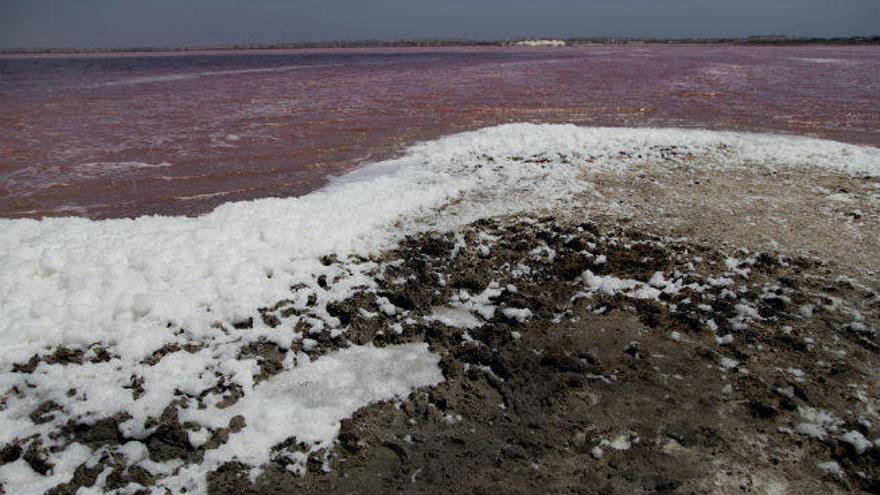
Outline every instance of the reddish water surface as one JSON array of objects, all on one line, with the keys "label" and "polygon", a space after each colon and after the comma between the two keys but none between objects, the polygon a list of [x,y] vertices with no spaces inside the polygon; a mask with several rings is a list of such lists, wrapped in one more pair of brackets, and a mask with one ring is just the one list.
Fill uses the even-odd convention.
[{"label": "reddish water surface", "polygon": [[880,146],[880,47],[797,47],[647,46],[551,48],[508,48],[313,50],[131,55],[0,57],[0,217],[35,217],[73,214],[97,218],[151,214],[198,214],[230,200],[299,195],[321,186],[327,177],[398,152],[407,144],[462,130],[514,121],[575,123],[583,125],[691,127],[793,133]]}]

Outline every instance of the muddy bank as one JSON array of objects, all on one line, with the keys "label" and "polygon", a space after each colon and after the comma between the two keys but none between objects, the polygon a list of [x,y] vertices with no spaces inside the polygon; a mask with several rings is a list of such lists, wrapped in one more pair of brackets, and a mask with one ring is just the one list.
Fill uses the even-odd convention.
[{"label": "muddy bank", "polygon": [[807,255],[826,260],[825,272],[848,275],[876,287],[880,282],[880,178],[790,168],[771,170],[753,167],[739,167],[720,174],[687,160],[679,160],[675,163],[660,163],[642,167],[636,174],[600,173],[590,177],[592,189],[586,199],[588,218],[607,223],[627,222],[655,233],[690,239],[729,250],[741,248],[779,252],[790,256]]},{"label": "muddy bank", "polygon": [[[230,463],[209,477],[211,493],[363,492],[462,493],[652,493],[806,493],[880,490],[877,403],[877,291],[844,277],[826,276],[824,262],[811,257],[790,258],[771,252],[721,251],[698,243],[655,237],[641,230],[561,222],[554,218],[506,218],[479,222],[454,234],[415,237],[384,257],[381,290],[333,311],[350,325],[351,340],[391,343],[425,339],[442,356],[446,383],[414,394],[406,401],[371,405],[343,423],[337,449],[311,454],[306,472],[293,473],[283,461],[270,463],[252,484],[243,468]],[[376,297],[393,302],[405,315],[384,313]],[[387,331],[400,324],[400,333]]]},{"label": "muddy bank", "polygon": [[[400,400],[370,405],[342,422],[338,442],[331,448],[316,448],[292,438],[274,447],[271,461],[259,470],[232,461],[208,474],[208,493],[372,492],[485,493],[650,493],[806,493],[880,490],[878,391],[878,290],[847,276],[821,257],[744,249],[653,233],[644,226],[576,222],[566,218],[521,216],[482,220],[449,233],[429,233],[405,239],[398,248],[374,259],[323,259],[326,270],[311,284],[291,288],[291,298],[259,311],[260,319],[237,322],[228,332],[247,332],[260,322],[279,332],[301,332],[310,336],[287,350],[265,340],[242,348],[240,357],[258,362],[257,384],[280,373],[287,353],[302,352],[313,358],[355,344],[387,345],[426,341],[440,356],[445,382]],[[119,450],[131,441],[119,426],[128,418],[111,416],[92,424],[69,422],[54,435],[104,453],[100,462],[79,465],[70,480],[55,487],[50,493],[74,493],[81,487],[146,493],[183,466],[195,464],[247,425],[234,416],[227,427],[205,431],[178,418],[188,399],[235,405],[244,395],[239,386],[222,380],[213,389],[170,403],[144,439],[146,461],[135,464]],[[51,472],[47,448],[34,438],[3,445],[1,463],[24,462],[36,472]],[[15,372],[29,374],[43,361],[60,365],[110,359],[103,349],[60,350],[19,365]],[[345,300],[325,302],[323,291],[355,275],[368,274],[373,282]],[[50,421],[61,406],[45,402],[31,412],[33,422]],[[194,345],[162,349],[148,360],[154,364],[174,354],[199,352]],[[143,393],[133,375],[131,394]],[[161,462],[165,470],[145,468]]]}]

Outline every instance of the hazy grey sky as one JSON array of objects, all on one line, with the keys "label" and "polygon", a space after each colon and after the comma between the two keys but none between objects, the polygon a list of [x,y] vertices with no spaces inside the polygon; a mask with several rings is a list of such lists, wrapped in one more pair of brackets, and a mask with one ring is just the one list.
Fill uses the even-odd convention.
[{"label": "hazy grey sky", "polygon": [[880,0],[370,0],[0,0],[0,48],[21,47],[80,47],[204,45],[249,42],[314,41],[345,39],[429,37],[504,38],[531,36],[631,36],[684,37],[780,34],[816,36],[880,35]]}]

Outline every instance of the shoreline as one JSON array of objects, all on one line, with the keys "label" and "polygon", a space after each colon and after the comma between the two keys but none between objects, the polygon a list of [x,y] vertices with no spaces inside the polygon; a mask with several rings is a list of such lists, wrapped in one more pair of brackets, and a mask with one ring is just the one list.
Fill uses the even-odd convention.
[{"label": "shoreline", "polygon": [[[89,221],[3,222],[18,243],[5,243],[3,333],[7,343],[0,372],[0,481],[10,491],[69,493],[81,487],[223,494],[282,489],[348,493],[356,486],[382,491],[504,490],[519,487],[574,493],[601,487],[610,494],[675,489],[700,492],[788,487],[794,492],[872,490],[880,484],[880,393],[874,372],[880,360],[880,265],[880,164],[876,150],[802,138],[699,131],[586,129],[569,126],[513,125],[452,136],[412,148],[407,156],[363,168],[304,198],[226,205],[201,218]],[[363,391],[344,404],[327,401]],[[363,371],[346,368],[351,355]]]},{"label": "shoreline", "polygon": [[779,137],[789,139],[833,143],[867,149],[880,149],[877,144],[854,141],[837,140],[821,135],[800,133],[789,130],[767,129],[739,129],[696,127],[663,127],[623,125],[597,126],[583,126],[563,121],[557,122],[542,121],[533,123],[529,121],[497,124],[484,127],[464,128],[431,136],[426,134],[407,144],[387,149],[379,149],[375,156],[358,160],[356,164],[335,174],[329,174],[320,178],[320,183],[314,187],[305,191],[286,195],[273,195],[244,199],[238,199],[223,201],[206,210],[193,213],[186,212],[170,213],[160,210],[133,215],[90,215],[87,209],[80,211],[74,209],[62,210],[46,213],[39,217],[31,216],[32,212],[27,211],[8,216],[0,215],[0,221],[34,220],[39,222],[51,219],[83,219],[95,222],[124,219],[133,220],[149,217],[176,218],[198,218],[209,214],[215,210],[229,204],[266,200],[283,200],[300,198],[322,190],[331,184],[375,163],[405,159],[411,151],[424,144],[482,130],[509,125],[554,126],[570,126],[609,131],[628,131],[633,130],[669,132],[708,132],[723,136],[748,136],[772,138]]}]

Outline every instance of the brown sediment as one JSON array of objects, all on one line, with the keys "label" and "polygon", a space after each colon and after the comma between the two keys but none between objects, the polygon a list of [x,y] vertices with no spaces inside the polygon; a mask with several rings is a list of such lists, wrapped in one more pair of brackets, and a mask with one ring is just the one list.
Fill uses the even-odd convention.
[{"label": "brown sediment", "polygon": [[[624,222],[670,236],[681,236],[725,249],[773,250],[791,256],[811,256],[826,262],[824,273],[850,276],[876,287],[880,283],[880,177],[849,175],[815,169],[784,169],[770,170],[758,167],[739,167],[719,173],[687,162],[681,162],[671,166],[667,163],[648,164],[633,174],[610,172],[593,173],[588,179],[592,186],[589,194],[587,210],[588,217],[610,223]],[[608,208],[608,200],[617,202],[617,208]]]},{"label": "brown sediment", "polygon": [[[845,432],[858,432],[870,441],[880,437],[880,384],[877,380],[880,308],[876,269],[878,209],[871,180],[780,171],[775,189],[758,172],[727,171],[728,184],[698,170],[645,168],[641,176],[601,175],[594,182],[595,203],[545,216],[523,215],[484,219],[448,232],[429,232],[404,238],[397,247],[371,259],[325,257],[323,264],[341,277],[363,262],[370,263],[375,287],[363,288],[347,299],[319,306],[335,277],[323,275],[312,284],[293,287],[289,299],[254,312],[276,332],[304,331],[312,343],[298,342],[288,351],[264,340],[241,348],[241,357],[257,359],[257,385],[280,372],[287,352],[303,352],[315,357],[353,344],[427,342],[441,360],[445,382],[398,400],[369,405],[342,422],[336,447],[315,451],[291,437],[275,447],[272,459],[251,483],[249,466],[231,461],[208,475],[209,493],[374,492],[449,493],[741,493],[827,493],[880,490],[880,446],[860,452],[841,438]],[[241,417],[212,432],[204,445],[192,446],[187,433],[199,426],[180,423],[174,401],[149,426],[157,429],[143,440],[153,461],[197,462],[246,425]],[[582,276],[584,272],[647,283],[656,273],[694,286],[644,299],[616,291],[589,290]],[[467,300],[492,286],[495,315],[466,330],[430,319],[436,308]],[[125,416],[91,424],[66,424],[61,434],[94,448],[124,444],[119,428]],[[135,482],[147,488],[161,480],[109,454],[98,465],[113,470],[105,490]],[[36,470],[50,470],[45,450],[36,439],[0,446],[0,463],[23,459]],[[805,435],[800,426],[811,423],[810,410],[822,410],[840,420],[820,436]],[[97,471],[83,464],[58,493],[96,484]],[[199,399],[216,394],[224,406],[244,397],[240,388],[223,380]],[[327,332],[309,333],[306,318],[338,320],[345,332],[334,338]],[[84,359],[73,350],[56,351],[16,370],[31,374],[42,360]],[[843,188],[847,201],[807,214],[807,210]],[[57,404],[43,403],[31,413],[35,422],[53,417]],[[160,349],[146,365],[174,352],[196,352],[195,346]],[[503,309],[529,309],[531,316],[521,320],[503,315]],[[757,207],[749,197],[774,193],[774,199]],[[253,321],[228,327],[230,333],[252,331]],[[616,210],[593,208],[613,198],[622,206]],[[309,456],[303,467],[290,461],[292,452]],[[398,309],[392,314],[382,311],[385,300]],[[778,189],[778,179],[790,179],[791,187]],[[853,256],[835,256],[845,246]],[[744,306],[755,312],[744,320]]]},{"label": "brown sediment", "polygon": [[[819,306],[813,319],[798,316],[798,307],[828,292],[859,311],[870,325],[877,326],[877,291],[823,275],[825,264],[810,258],[790,258],[770,252],[748,252],[750,275],[736,279],[739,300],[724,300],[721,286],[699,294],[686,291],[652,301],[613,294],[573,300],[583,270],[646,281],[655,271],[680,272],[685,283],[722,275],[727,254],[704,244],[659,237],[640,229],[566,223],[556,218],[531,219],[511,218],[480,221],[462,230],[466,246],[456,258],[449,256],[456,238],[434,233],[408,239],[384,261],[404,260],[387,267],[379,293],[424,315],[460,290],[478,291],[492,283],[516,285],[493,300],[500,307],[530,308],[533,317],[522,323],[499,316],[467,331],[434,322],[407,326],[400,336],[386,331],[392,319],[380,314],[365,320],[355,309],[370,306],[368,298],[341,305],[333,313],[346,316],[353,340],[385,344],[424,340],[441,354],[445,383],[413,394],[406,401],[370,405],[343,422],[337,450],[312,454],[306,474],[299,476],[286,469],[286,460],[270,463],[252,485],[243,466],[229,463],[209,476],[210,493],[361,492],[455,493],[651,493],[660,491],[699,493],[768,492],[779,489],[792,493],[878,489],[877,448],[859,456],[833,433],[821,440],[796,434],[792,429],[802,421],[798,408],[815,407],[841,415],[842,429],[878,434],[857,421],[871,414],[872,403],[857,398],[859,389],[876,402],[877,335],[846,330],[852,316]],[[738,331],[732,327],[740,300],[756,306],[763,318]],[[840,479],[822,471],[816,464],[835,460],[846,474]],[[554,260],[540,260],[529,254],[538,245],[554,250]],[[481,234],[493,236],[488,256],[480,252]],[[513,268],[525,261],[534,270],[527,275],[515,274]],[[584,253],[586,245],[595,245],[589,252],[606,256],[604,265]],[[731,332],[736,338],[723,346],[716,338]],[[706,328],[708,318],[720,325],[715,333]],[[738,362],[731,368],[721,364],[722,357]]]}]

